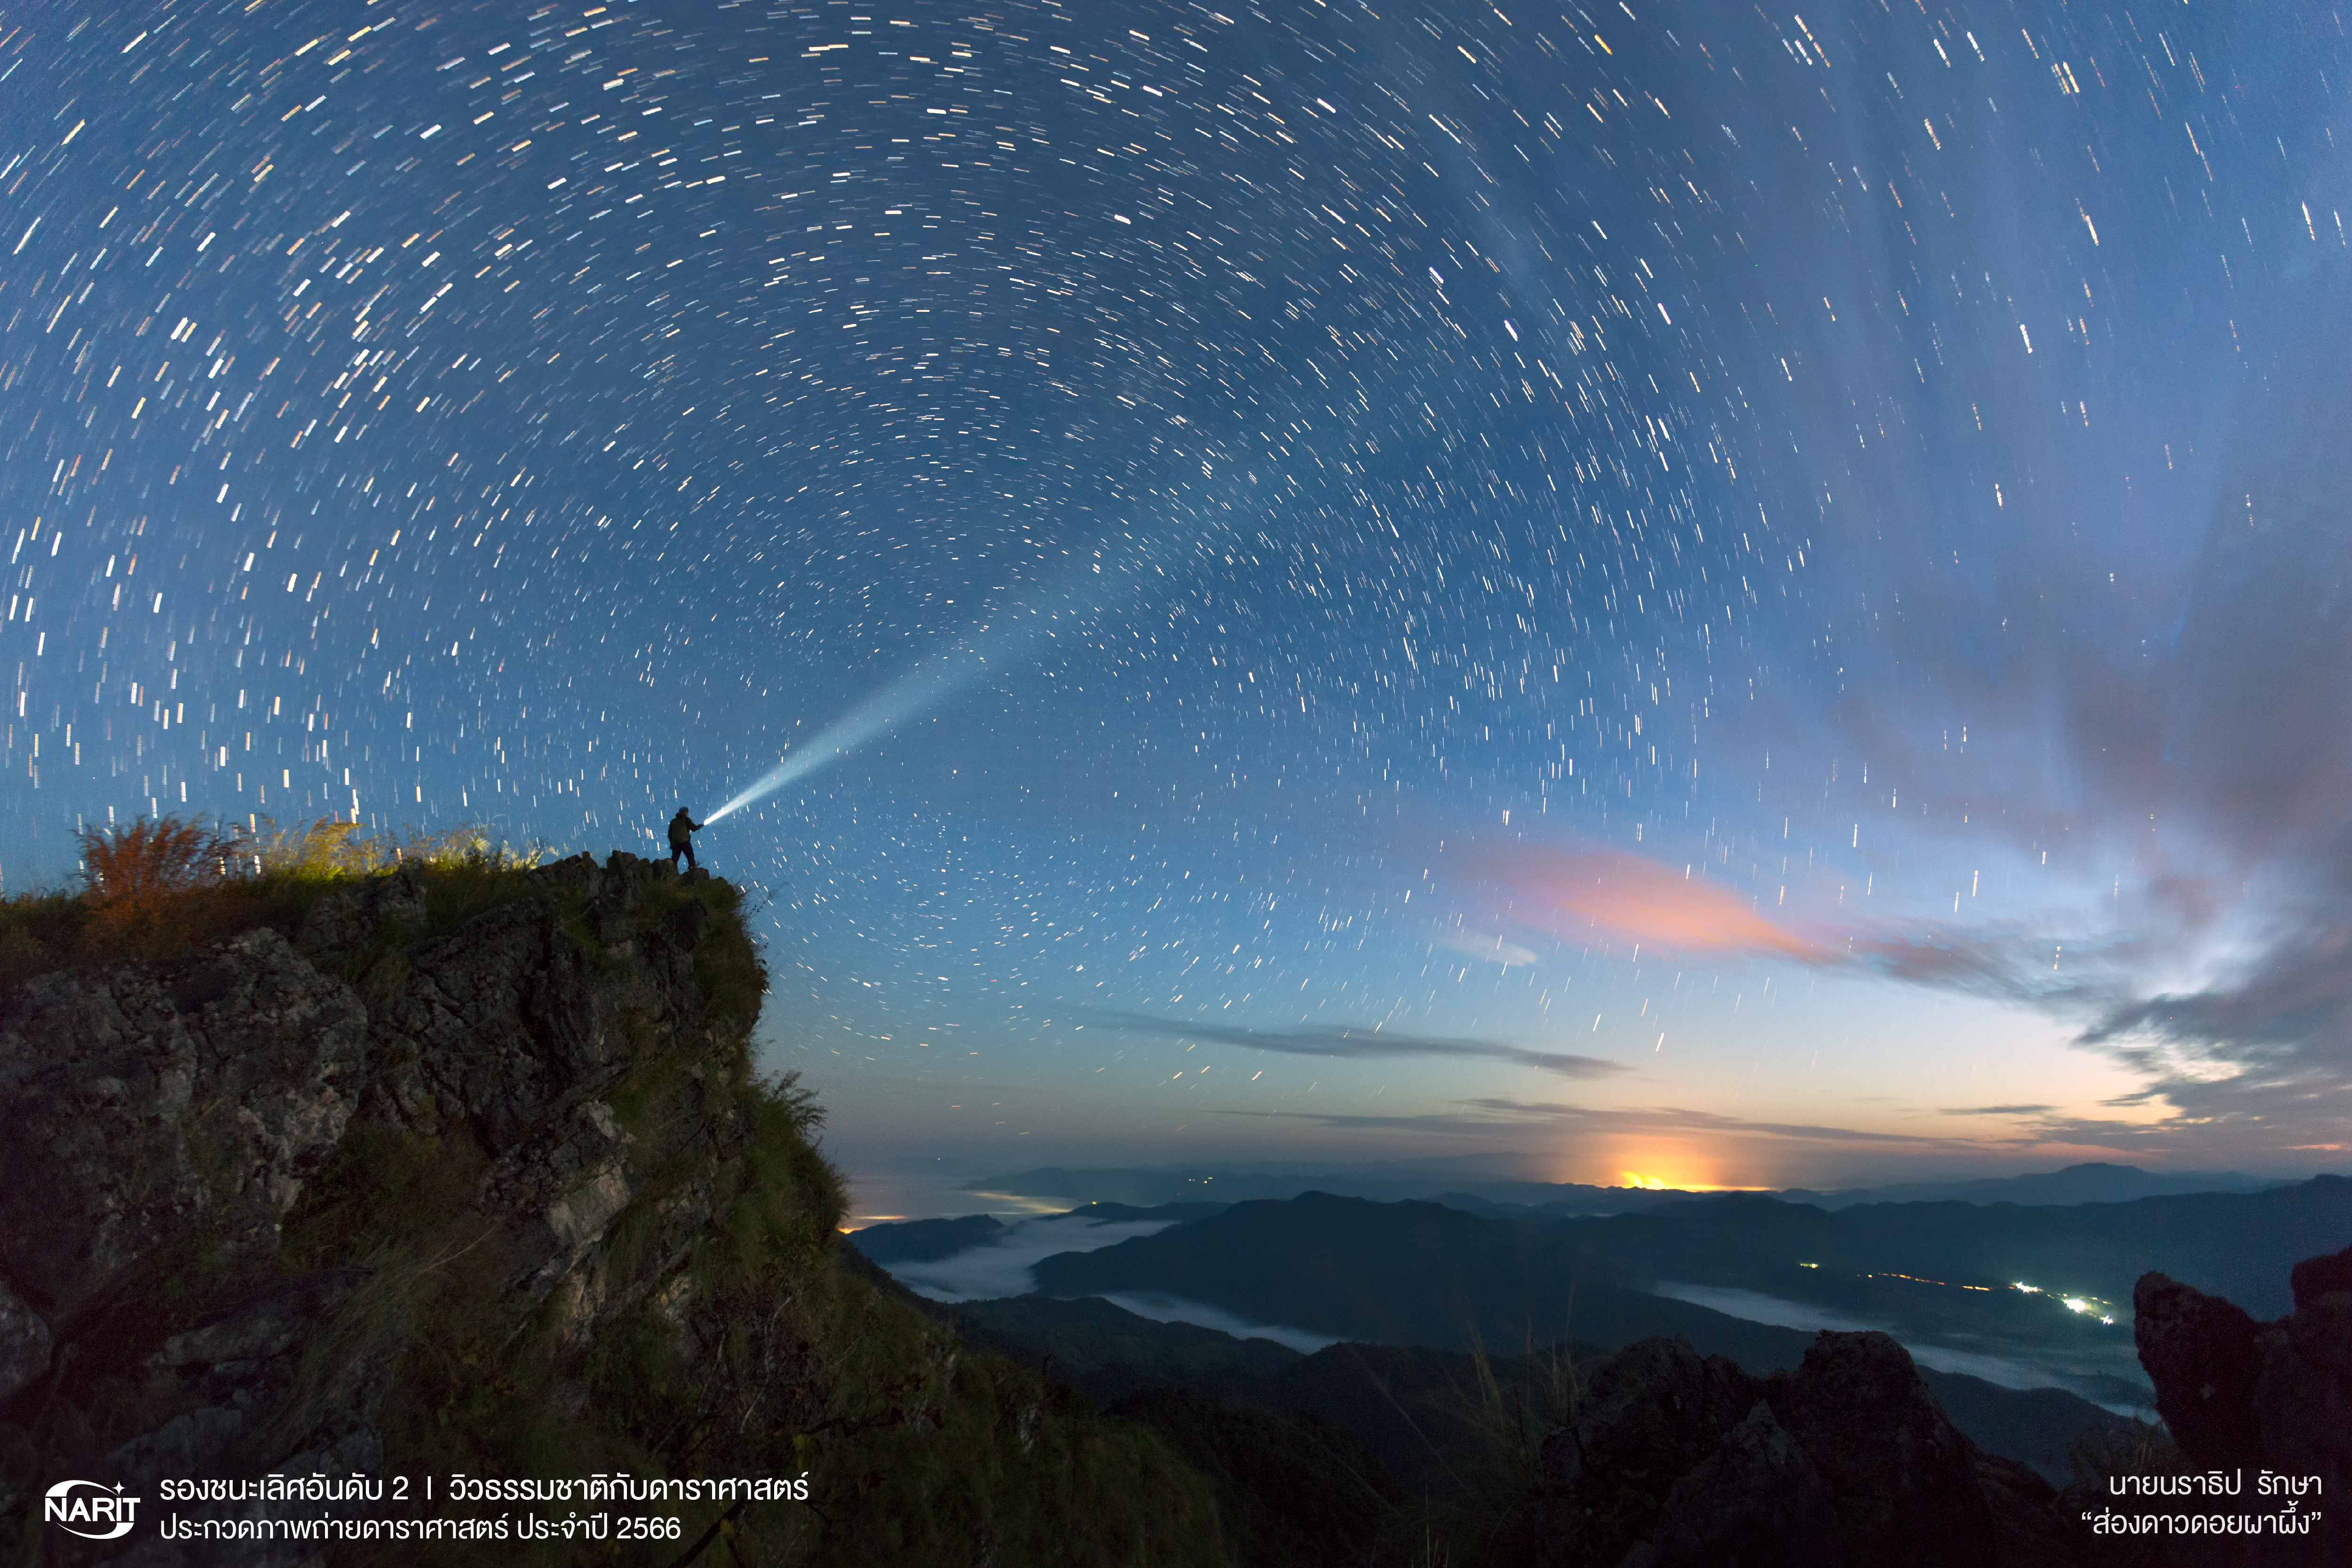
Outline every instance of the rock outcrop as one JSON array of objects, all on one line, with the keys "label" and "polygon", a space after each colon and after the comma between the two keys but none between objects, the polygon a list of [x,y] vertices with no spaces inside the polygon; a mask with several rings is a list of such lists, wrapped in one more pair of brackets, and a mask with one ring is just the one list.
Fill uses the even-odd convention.
[{"label": "rock outcrop", "polygon": [[47,1358],[32,1352],[140,1259],[202,1241],[232,1249],[265,1246],[348,1124],[361,1093],[369,1016],[350,989],[319,972],[273,930],[244,934],[199,957],[162,964],[127,964],[43,976],[0,1011],[0,1120],[13,1129],[12,1178],[0,1184],[0,1267],[11,1301],[1,1311],[0,1399],[15,1394],[46,1369]]},{"label": "rock outcrop", "polygon": [[[24,1417],[52,1454],[133,1486],[252,1464],[284,1469],[380,1470],[383,1446],[376,1423],[401,1335],[377,1334],[294,1411],[288,1403],[316,1333],[385,1270],[352,1265],[305,1270],[282,1245],[288,1220],[354,1122],[473,1177],[463,1205],[499,1266],[501,1310],[520,1315],[552,1307],[569,1340],[586,1340],[674,1274],[693,1237],[714,1221],[715,1182],[669,1182],[639,1241],[653,1259],[616,1283],[604,1243],[659,1168],[633,1153],[610,1101],[635,1079],[641,1121],[691,1119],[720,1160],[749,1142],[739,1110],[710,1093],[741,1078],[751,1012],[721,1016],[694,973],[711,920],[701,881],[681,884],[654,864],[618,854],[602,867],[584,856],[525,874],[482,873],[446,891],[497,900],[436,937],[425,874],[408,870],[319,898],[289,939],[276,929],[255,929],[186,959],[73,969],[35,979],[0,1006],[0,1121],[17,1130],[12,1165],[31,1178],[0,1183],[0,1413]],[[827,1234],[838,1214],[820,1191],[811,1232]],[[24,1507],[22,1472],[0,1506]]]},{"label": "rock outcrop", "polygon": [[1575,1420],[1543,1444],[1536,1514],[1537,1559],[1548,1568],[1840,1568],[2060,1563],[2071,1561],[2055,1515],[2053,1489],[2025,1466],[1981,1453],[1949,1422],[1901,1345],[1883,1333],[1821,1333],[1796,1373],[1756,1379],[1722,1356],[1702,1359],[1682,1340],[1650,1339],[1621,1351],[1593,1370]]},{"label": "rock outcrop", "polygon": [[1574,1421],[1544,1442],[1534,1510],[1538,1562],[1548,1568],[1876,1568],[1880,1565],[2129,1563],[2152,1568],[2352,1562],[2352,1529],[2336,1517],[2352,1490],[2352,1248],[2295,1266],[2291,1315],[2260,1323],[2233,1304],[2152,1272],[2135,1289],[2136,1341],[2168,1430],[2077,1448],[2078,1479],[2062,1494],[2027,1467],[1980,1452],[1951,1425],[1901,1346],[1882,1333],[1821,1333],[1796,1373],[1755,1379],[1723,1357],[1701,1358],[1684,1342],[1652,1339],[1622,1350],[1591,1372]]},{"label": "rock outcrop", "polygon": [[2291,1273],[2294,1310],[2284,1319],[2261,1323],[2232,1303],[2154,1272],[2142,1276],[2134,1290],[2135,1334],[2141,1362],[2156,1387],[2158,1408],[2190,1470],[2230,1477],[2240,1484],[2214,1501],[2231,1514],[2274,1514],[2291,1500],[2301,1513],[2322,1516],[2310,1534],[2238,1544],[2232,1561],[2288,1563],[2352,1561],[2352,1247],[2297,1264]]},{"label": "rock outcrop", "polygon": [[[0,1192],[0,1534],[20,1561],[79,1562],[130,1549],[142,1565],[322,1562],[289,1542],[169,1542],[146,1533],[104,1547],[44,1530],[38,1499],[64,1478],[154,1499],[160,1482],[466,1473],[555,1480],[597,1473],[783,1479],[789,1501],[687,1510],[686,1526],[741,1561],[1093,1560],[1119,1540],[1155,1562],[1222,1560],[1206,1486],[1153,1441],[1065,1407],[1034,1372],[962,1354],[952,1331],[835,1258],[844,1191],[809,1137],[818,1114],[804,1091],[753,1074],[750,1045],[765,977],[731,886],[618,853],[528,870],[476,863],[242,892],[270,921],[182,958],[62,969],[0,993],[0,1120],[14,1140]],[[208,1516],[251,1521],[282,1513],[283,1499],[243,1498]],[[366,1514],[381,1501],[333,1497],[294,1514]],[[571,1561],[562,1545],[483,1560]]]}]

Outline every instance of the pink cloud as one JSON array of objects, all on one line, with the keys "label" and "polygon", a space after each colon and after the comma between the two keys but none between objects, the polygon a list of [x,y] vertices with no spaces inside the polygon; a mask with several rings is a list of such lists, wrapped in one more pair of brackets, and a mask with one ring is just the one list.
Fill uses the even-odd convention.
[{"label": "pink cloud", "polygon": [[1738,897],[1706,881],[1642,857],[1613,850],[1559,850],[1523,846],[1478,868],[1483,879],[1507,885],[1514,896],[1512,914],[1529,926],[1566,941],[1616,941],[1694,953],[1760,953],[1811,963],[1827,961],[1832,953],[1757,912]]}]

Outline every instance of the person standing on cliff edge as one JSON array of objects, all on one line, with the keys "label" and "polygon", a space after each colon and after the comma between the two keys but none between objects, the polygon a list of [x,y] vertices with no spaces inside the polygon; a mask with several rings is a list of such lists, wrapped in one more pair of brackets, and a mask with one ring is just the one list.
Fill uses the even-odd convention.
[{"label": "person standing on cliff edge", "polygon": [[687,810],[682,805],[667,827],[672,858],[674,873],[677,870],[677,858],[683,855],[688,873],[698,868],[690,836],[704,826],[691,819]]}]

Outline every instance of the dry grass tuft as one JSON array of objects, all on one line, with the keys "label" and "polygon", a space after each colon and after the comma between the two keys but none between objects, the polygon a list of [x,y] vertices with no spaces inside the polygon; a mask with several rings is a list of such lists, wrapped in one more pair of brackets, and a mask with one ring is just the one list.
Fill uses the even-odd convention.
[{"label": "dry grass tuft", "polygon": [[143,817],[126,826],[106,829],[86,828],[78,835],[88,896],[101,906],[111,907],[190,890],[236,876],[244,856],[242,836],[233,827],[225,832],[206,828],[201,817],[192,822],[167,816],[152,822]]},{"label": "dry grass tuft", "polygon": [[287,829],[263,816],[243,826],[168,816],[79,834],[83,887],[0,899],[0,993],[49,972],[86,963],[179,957],[221,939],[266,925],[293,931],[310,905],[350,879],[380,875],[404,864],[444,874],[442,881],[485,885],[492,903],[513,896],[504,874],[525,870],[552,857],[543,845],[515,848],[472,823],[429,834],[413,828],[373,835],[332,816]]},{"label": "dry grass tuft", "polygon": [[89,919],[80,934],[98,952],[147,957],[171,945],[190,902],[241,875],[246,857],[243,837],[233,827],[226,832],[208,827],[201,817],[192,821],[168,816],[109,829],[87,828],[78,834]]}]

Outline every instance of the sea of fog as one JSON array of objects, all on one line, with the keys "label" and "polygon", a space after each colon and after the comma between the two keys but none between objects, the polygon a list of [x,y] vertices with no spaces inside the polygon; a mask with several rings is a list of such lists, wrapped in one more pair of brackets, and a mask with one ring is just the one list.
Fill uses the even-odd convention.
[{"label": "sea of fog", "polygon": [[1996,1354],[1940,1345],[1903,1334],[1890,1323],[1863,1320],[1813,1305],[1744,1289],[1659,1282],[1652,1293],[1755,1322],[1808,1331],[1856,1331],[1875,1330],[1895,1334],[1916,1363],[1938,1371],[1966,1374],[2012,1389],[2055,1387],[2068,1389],[2123,1416],[2146,1416],[2147,1403],[2116,1402],[2102,1380],[2087,1383],[2078,1369],[2017,1354]]},{"label": "sea of fog", "polygon": [[[1171,1221],[1102,1221],[1074,1213],[1015,1221],[992,1241],[933,1261],[892,1265],[891,1274],[914,1292],[941,1302],[1013,1297],[1035,1290],[1033,1265],[1055,1253],[1094,1250],[1167,1228]],[[1246,1338],[1265,1338],[1309,1354],[1333,1342],[1332,1337],[1286,1325],[1256,1323],[1207,1304],[1158,1293],[1113,1294],[1104,1299],[1127,1310],[1153,1321],[1183,1322]]]},{"label": "sea of fog", "polygon": [[[992,1241],[935,1260],[894,1264],[889,1272],[915,1293],[945,1303],[1013,1297],[1035,1291],[1034,1264],[1056,1253],[1090,1251],[1161,1231],[1175,1222],[1161,1220],[1103,1220],[1075,1212],[1013,1218]],[[1938,1371],[1970,1375],[2011,1389],[2058,1387],[2079,1393],[2119,1415],[2142,1415],[2146,1405],[2116,1399],[2111,1379],[2085,1377],[2085,1368],[2039,1359],[2011,1347],[2006,1354],[1945,1345],[1897,1334],[1917,1363]],[[1753,1322],[1808,1331],[1897,1331],[1891,1325],[1750,1290],[1663,1282],[1654,1293]],[[1154,1321],[1181,1322],[1247,1338],[1265,1338],[1308,1354],[1334,1342],[1333,1337],[1296,1326],[1254,1321],[1207,1303],[1155,1292],[1112,1294],[1104,1299],[1129,1311]]]}]

